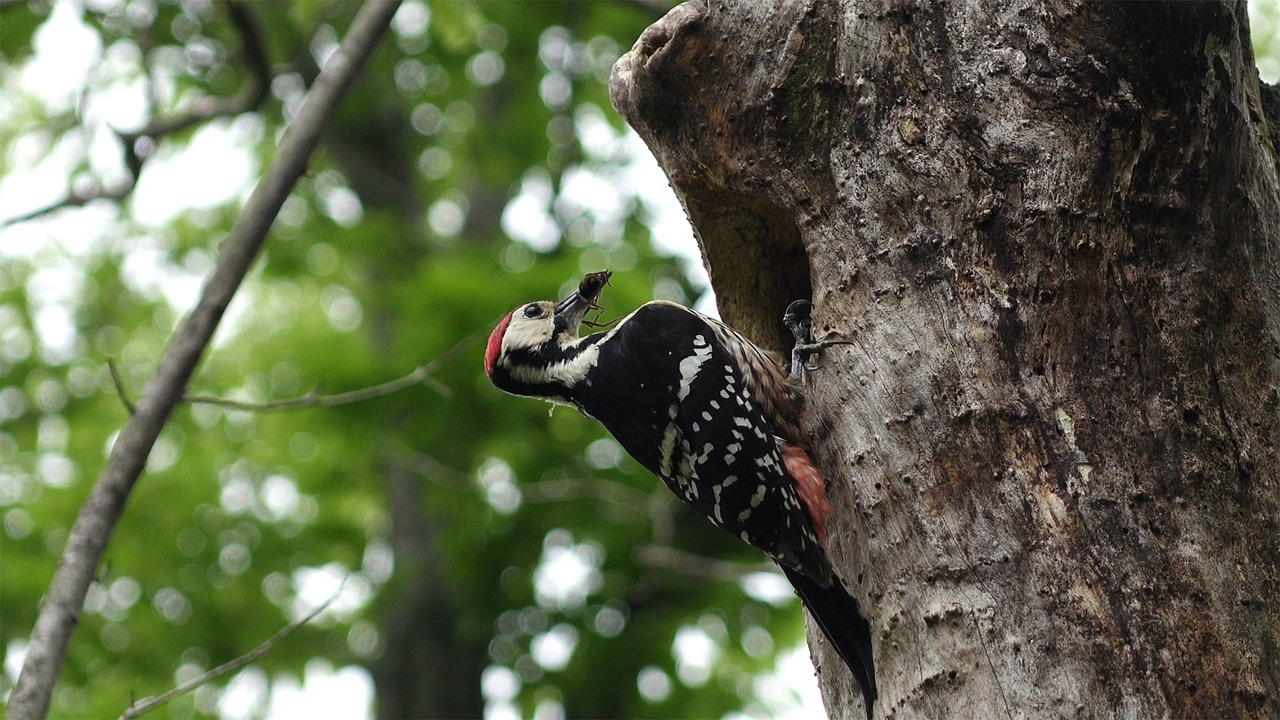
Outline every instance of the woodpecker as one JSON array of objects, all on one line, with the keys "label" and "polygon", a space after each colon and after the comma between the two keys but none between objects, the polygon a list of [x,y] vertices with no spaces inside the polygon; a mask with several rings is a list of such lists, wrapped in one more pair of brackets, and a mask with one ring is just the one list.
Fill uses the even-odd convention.
[{"label": "woodpecker", "polygon": [[725,324],[678,304],[660,301],[648,302],[605,331],[580,336],[585,315],[594,308],[610,275],[608,270],[586,275],[576,290],[559,303],[536,301],[516,307],[499,322],[489,338],[483,365],[489,378],[502,391],[571,406],[602,423],[626,451],[705,518],[765,552],[780,566],[814,619],[848,665],[862,689],[869,719],[876,696],[870,627],[832,569],[825,550],[828,516],[832,513],[820,473],[810,459],[800,421],[804,403],[801,378],[810,357],[835,342],[809,342],[806,301],[793,302],[785,320],[798,341],[789,368]]}]

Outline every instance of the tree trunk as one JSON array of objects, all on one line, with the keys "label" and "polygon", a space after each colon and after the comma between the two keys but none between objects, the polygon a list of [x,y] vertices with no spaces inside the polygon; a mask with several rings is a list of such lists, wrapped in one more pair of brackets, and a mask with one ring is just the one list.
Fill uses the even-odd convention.
[{"label": "tree trunk", "polygon": [[[379,610],[383,650],[369,666],[376,690],[377,718],[473,718],[483,716],[484,702],[478,681],[487,661],[487,637],[478,637],[463,620],[470,598],[449,563],[440,539],[451,531],[438,512],[431,511],[433,487],[407,461],[401,441],[412,445],[415,441],[406,433],[408,409],[403,408],[385,423],[385,437],[401,440],[382,444],[377,453],[378,472],[385,478],[389,541],[396,561],[393,579],[380,593]],[[369,278],[366,292],[370,331],[376,348],[392,349],[397,331],[394,305],[385,301],[401,295],[405,278],[429,260],[423,235],[424,200],[416,187],[418,171],[415,154],[404,150],[413,146],[408,109],[398,95],[379,95],[379,84],[370,81],[357,87],[352,99],[360,101],[363,112],[336,125],[327,143],[366,211],[377,213],[393,237],[409,239],[380,248],[380,270]]]},{"label": "tree trunk", "polygon": [[[876,716],[971,717],[1024,716],[1233,717],[1280,714],[1280,234],[1274,100],[1256,76],[1243,2],[1125,3],[959,0],[947,3],[742,0],[681,5],[649,29],[614,69],[613,102],[659,157],[696,228],[725,319],[766,346],[784,350],[783,308],[793,298],[813,296],[816,335],[854,340],[849,348],[828,350],[809,380],[814,448],[837,507],[830,548],[837,569],[871,618],[880,696]],[[858,689],[831,649],[811,635],[827,708],[832,717],[860,717]]]},{"label": "tree trunk", "polygon": [[482,718],[484,703],[479,691],[479,680],[486,659],[482,648],[466,633],[457,595],[441,543],[442,528],[439,519],[428,516],[424,499],[426,492],[422,478],[405,467],[405,463],[389,460],[385,470],[392,527],[390,538],[396,561],[396,577],[381,615],[385,650],[372,667],[377,693],[377,718]]}]

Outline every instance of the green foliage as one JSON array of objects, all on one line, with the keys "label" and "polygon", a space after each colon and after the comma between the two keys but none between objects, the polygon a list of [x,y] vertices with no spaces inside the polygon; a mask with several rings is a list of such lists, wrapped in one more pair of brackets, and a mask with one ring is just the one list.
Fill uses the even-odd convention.
[{"label": "green foliage", "polygon": [[1273,84],[1280,82],[1280,4],[1273,0],[1260,0],[1248,4],[1251,39],[1260,77],[1265,82]]},{"label": "green foliage", "polygon": [[[764,564],[758,554],[690,515],[591,420],[494,391],[479,368],[485,338],[496,320],[519,301],[562,295],[586,269],[614,268],[605,318],[616,318],[656,294],[697,297],[675,261],[654,251],[646,222],[652,211],[626,183],[619,141],[602,154],[581,133],[622,132],[608,105],[606,80],[612,60],[654,19],[623,3],[410,3],[333,124],[324,148],[277,221],[271,241],[194,380],[191,393],[259,402],[367,388],[439,360],[431,382],[352,405],[257,412],[201,403],[181,406],[165,431],[114,535],[75,637],[52,712],[55,717],[116,716],[130,701],[245,653],[328,595],[309,587],[322,568],[349,579],[345,599],[255,664],[270,678],[303,677],[309,659],[366,666],[382,679],[389,646],[438,645],[474,671],[465,687],[433,686],[437,694],[480,699],[480,671],[519,682],[487,699],[526,715],[560,706],[571,717],[714,717],[755,703],[752,678],[801,637],[798,603],[753,601],[736,582],[655,564],[646,548],[696,550],[702,561]],[[147,222],[141,199],[65,210],[0,231],[0,648],[10,666],[25,642],[70,525],[127,413],[106,366],[118,365],[126,397],[137,397],[237,213],[238,193],[210,206],[184,208],[159,228]],[[186,112],[200,97],[237,95],[251,76],[242,64],[245,40],[218,4],[92,5],[79,21],[112,50],[86,73],[86,88],[110,75],[112,89],[152,82],[156,117]],[[75,138],[108,130],[79,104],[51,102],[26,85],[35,34],[64,9],[37,4],[0,10],[7,112],[0,112],[0,143],[7,159],[70,142],[67,183],[104,182],[125,173],[122,162],[93,157]],[[267,102],[250,116],[204,123],[229,129],[261,169],[325,47],[342,35],[356,6],[345,3],[255,3],[277,78]],[[530,244],[504,236],[501,214],[529,182],[549,188],[540,209],[558,237]],[[451,613],[451,637],[401,636],[388,623],[411,608]],[[682,630],[718,648],[710,672],[679,668],[671,646]],[[161,712],[179,716],[216,716],[224,679]],[[558,597],[542,577],[557,559],[579,569],[590,582]],[[564,188],[569,173],[596,177],[618,195],[612,208]],[[188,148],[201,129],[159,138],[138,187],[164,158]],[[645,668],[672,679],[666,697],[645,699],[636,683]],[[0,180],[22,179],[29,168],[10,162]],[[194,175],[182,187],[196,192],[206,180]],[[401,691],[380,678],[380,696]],[[100,90],[84,89],[91,110]]]}]

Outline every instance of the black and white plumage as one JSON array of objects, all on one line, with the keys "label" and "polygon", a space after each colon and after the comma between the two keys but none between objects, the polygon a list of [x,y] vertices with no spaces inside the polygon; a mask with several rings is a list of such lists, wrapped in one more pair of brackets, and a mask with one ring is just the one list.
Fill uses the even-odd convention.
[{"label": "black and white plumage", "polygon": [[820,475],[809,459],[800,426],[803,397],[798,382],[770,355],[721,322],[679,305],[658,301],[645,304],[606,331],[579,337],[581,320],[594,305],[608,277],[607,271],[588,275],[578,290],[559,303],[533,302],[509,312],[491,335],[485,358],[486,372],[495,385],[506,392],[570,405],[601,422],[628,452],[703,516],[770,555],[780,565],[823,630],[845,660],[862,686],[869,716],[875,696],[869,625],[832,571],[824,549],[827,515],[831,512]]}]

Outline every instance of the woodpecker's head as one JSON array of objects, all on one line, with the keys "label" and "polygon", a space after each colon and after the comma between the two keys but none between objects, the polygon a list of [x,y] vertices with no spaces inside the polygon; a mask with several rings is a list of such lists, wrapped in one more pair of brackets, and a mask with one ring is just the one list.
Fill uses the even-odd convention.
[{"label": "woodpecker's head", "polygon": [[594,362],[594,358],[582,358],[578,361],[579,330],[586,313],[594,307],[611,274],[608,270],[587,274],[576,290],[560,302],[536,301],[519,306],[507,314],[499,323],[489,338],[484,360],[486,373],[497,388],[514,394],[531,395],[555,399],[568,398],[567,389],[583,376]]}]

